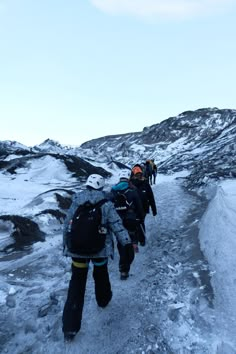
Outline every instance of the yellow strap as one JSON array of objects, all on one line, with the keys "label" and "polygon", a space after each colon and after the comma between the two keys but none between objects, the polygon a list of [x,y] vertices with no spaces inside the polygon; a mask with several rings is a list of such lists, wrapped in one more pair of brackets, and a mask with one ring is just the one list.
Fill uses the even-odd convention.
[{"label": "yellow strap", "polygon": [[80,268],[88,268],[88,264],[84,262],[80,262],[72,261],[72,263],[75,267]]}]

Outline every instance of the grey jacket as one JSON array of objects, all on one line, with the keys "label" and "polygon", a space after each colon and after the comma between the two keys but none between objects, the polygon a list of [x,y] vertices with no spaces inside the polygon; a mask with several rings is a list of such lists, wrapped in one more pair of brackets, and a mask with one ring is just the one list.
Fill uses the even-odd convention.
[{"label": "grey jacket", "polygon": [[[89,258],[113,257],[114,252],[113,241],[113,233],[122,246],[132,242],[127,231],[123,226],[121,218],[119,217],[113,204],[111,201],[108,201],[101,206],[102,216],[102,224],[107,228],[107,232],[105,246],[99,253]],[[76,194],[69,209],[64,223],[63,234],[63,255],[78,258],[86,258],[85,255],[74,254],[69,251],[66,246],[65,239],[69,224],[78,206],[85,203],[86,201],[90,201],[92,203],[96,203],[105,198],[106,198],[105,192],[91,189],[87,189]]]}]

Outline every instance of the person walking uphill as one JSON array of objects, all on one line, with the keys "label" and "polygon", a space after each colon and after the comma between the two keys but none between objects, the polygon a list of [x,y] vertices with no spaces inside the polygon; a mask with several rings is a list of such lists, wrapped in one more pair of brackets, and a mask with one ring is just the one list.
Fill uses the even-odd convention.
[{"label": "person walking uphill", "polygon": [[[143,207],[145,214],[149,213],[150,207],[151,207],[152,212],[153,216],[157,216],[157,210],[154,195],[152,189],[152,188],[146,179],[143,175],[143,173],[142,169],[138,166],[134,166],[131,171],[131,178],[130,180],[132,184],[136,187],[142,202]],[[141,225],[142,226],[139,233],[139,241],[141,246],[145,246],[146,242],[145,231],[145,216]]]},{"label": "person walking uphill", "polygon": [[152,185],[152,166],[153,168],[152,161],[150,160],[146,160],[145,165],[144,176],[151,185]]},{"label": "person walking uphill", "polygon": [[157,170],[157,166],[154,162],[154,160],[152,160],[153,164],[152,176],[153,178],[153,184],[157,183],[156,182]]},{"label": "person walking uphill", "polygon": [[111,287],[108,270],[108,256],[114,257],[112,232],[127,251],[127,255],[133,260],[134,254],[133,247],[128,233],[124,227],[120,218],[116,211],[112,202],[106,199],[106,195],[102,190],[104,186],[104,178],[97,174],[91,174],[85,183],[86,189],[76,195],[72,203],[65,220],[63,232],[63,254],[72,258],[72,264],[71,269],[72,273],[62,317],[62,329],[65,341],[71,341],[80,330],[81,324],[88,270],[90,261],[93,263],[93,275],[95,286],[95,295],[98,306],[103,308],[107,306],[112,297]]},{"label": "person walking uphill", "polygon": [[[123,222],[123,224],[127,230],[129,234],[133,244],[135,250],[138,251],[138,229],[141,222],[142,224],[145,215],[140,198],[135,186],[130,186],[129,182],[130,172],[125,170],[120,173],[119,178],[119,182],[111,188],[111,199],[114,203],[115,207]],[[120,279],[124,280],[128,278],[131,264],[129,258],[127,256],[127,252],[118,239],[117,246],[120,256],[119,263]]]}]

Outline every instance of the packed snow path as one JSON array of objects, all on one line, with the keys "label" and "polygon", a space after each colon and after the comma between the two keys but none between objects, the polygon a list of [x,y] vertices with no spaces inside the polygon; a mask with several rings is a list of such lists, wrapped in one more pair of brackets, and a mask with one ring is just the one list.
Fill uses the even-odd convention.
[{"label": "packed snow path", "polygon": [[[198,223],[206,207],[206,201],[183,190],[179,181],[160,181],[153,187],[159,215],[155,218],[150,214],[146,219],[147,235],[147,245],[140,249],[131,268],[129,280],[123,281],[119,279],[117,252],[115,259],[109,262],[110,276],[113,293],[112,301],[104,310],[96,306],[91,268],[89,272],[81,330],[72,344],[64,344],[61,328],[62,311],[70,277],[70,260],[62,257],[61,235],[55,236],[55,240],[47,240],[48,248],[41,250],[36,248],[36,252],[21,259],[1,266],[3,276],[12,287],[11,294],[7,297],[8,305],[1,305],[2,314],[0,318],[1,332],[0,348],[3,353],[19,354],[34,353],[58,353],[98,354],[164,353],[193,354],[214,353],[223,354],[217,345],[216,334],[213,330],[215,317],[213,305],[213,294],[210,282],[208,266],[199,248],[198,235]],[[234,353],[226,350],[225,354]]]}]

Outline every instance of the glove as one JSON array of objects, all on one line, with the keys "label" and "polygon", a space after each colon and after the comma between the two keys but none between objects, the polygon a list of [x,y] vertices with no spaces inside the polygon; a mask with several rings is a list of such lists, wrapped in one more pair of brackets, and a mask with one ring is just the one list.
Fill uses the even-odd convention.
[{"label": "glove", "polygon": [[154,212],[153,213],[154,218],[157,214],[157,211],[156,211]]},{"label": "glove", "polygon": [[131,243],[127,244],[124,246],[125,250],[125,254],[128,262],[130,264],[133,262],[134,258],[134,250],[133,245],[134,244]]}]

